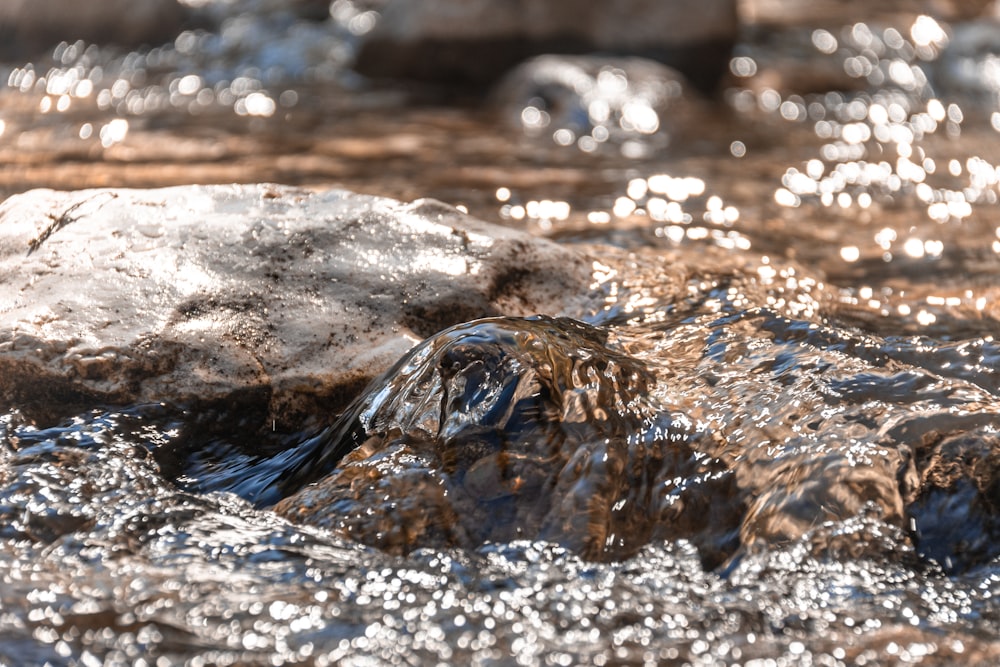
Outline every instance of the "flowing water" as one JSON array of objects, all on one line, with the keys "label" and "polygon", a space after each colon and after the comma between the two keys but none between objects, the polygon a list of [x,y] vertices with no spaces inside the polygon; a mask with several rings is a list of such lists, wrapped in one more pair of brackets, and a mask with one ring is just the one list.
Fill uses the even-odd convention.
[{"label": "flowing water", "polygon": [[239,413],[171,405],[101,406],[48,424],[31,420],[27,406],[5,405],[0,425],[0,660],[4,664],[742,664],[746,665],[995,664],[1000,658],[1000,343],[994,338],[1000,316],[1000,80],[988,21],[954,27],[927,17],[801,30],[748,30],[717,101],[657,88],[625,62],[561,70],[570,83],[544,95],[514,85],[486,99],[407,86],[368,86],[344,68],[358,35],[371,27],[378,4],[336,1],[329,22],[304,21],[248,1],[219,27],[187,31],[162,48],[130,52],[66,43],[42,62],[9,64],[0,100],[0,190],[7,195],[33,187],[152,186],[192,182],[269,181],[347,188],[405,199],[434,196],[483,218],[578,247],[600,259],[594,277],[606,304],[577,318],[489,318],[426,333],[428,338],[318,431],[260,434]]}]

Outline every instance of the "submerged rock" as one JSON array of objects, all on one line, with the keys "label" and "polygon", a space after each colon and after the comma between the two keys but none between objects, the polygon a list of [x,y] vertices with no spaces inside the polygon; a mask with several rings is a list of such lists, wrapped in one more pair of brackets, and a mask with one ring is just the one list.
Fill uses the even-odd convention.
[{"label": "submerged rock", "polygon": [[546,53],[580,53],[597,52],[651,57],[682,70],[694,83],[710,89],[727,68],[730,50],[738,34],[736,3],[732,0],[672,1],[628,0],[611,3],[582,3],[564,0],[395,0],[386,7],[383,17],[362,44],[354,67],[362,74],[375,77],[410,78],[457,83],[487,84],[525,58]]},{"label": "submerged rock", "polygon": [[909,508],[917,548],[924,556],[932,558],[950,572],[960,572],[995,560],[1000,554],[1000,440],[993,426],[963,432],[943,434],[931,433],[918,445],[917,450],[921,465],[922,486],[920,495]]},{"label": "submerged rock", "polygon": [[122,46],[157,45],[173,39],[182,29],[185,14],[177,0],[93,0],[83,3],[60,0],[11,0],[0,3],[0,58],[27,59],[41,54],[62,41],[73,42],[77,40],[98,43],[114,43]]},{"label": "submerged rock", "polygon": [[[651,540],[668,535],[688,537],[703,548],[703,556],[712,562],[735,534],[736,515],[723,516],[734,500],[723,474],[710,492],[694,483],[679,492],[674,481],[703,475],[713,464],[694,454],[688,441],[690,425],[684,417],[650,401],[656,379],[642,363],[613,349],[607,332],[569,319],[521,319],[497,318],[462,324],[425,341],[363,395],[337,426],[308,444],[309,453],[283,472],[281,486],[290,487],[327,475],[277,504],[276,511],[290,519],[332,528],[359,541],[399,554],[419,547],[474,546],[523,538],[553,541],[595,560],[617,559],[632,555]],[[711,499],[712,512],[693,498]],[[725,518],[706,529],[704,518]]]},{"label": "submerged rock", "polygon": [[67,415],[74,405],[168,401],[174,402],[223,400],[259,410],[266,424],[303,426],[304,419],[342,409],[359,390],[423,338],[454,323],[488,315],[578,314],[592,308],[592,263],[578,252],[470,218],[448,206],[428,200],[409,204],[339,191],[313,192],[269,185],[166,188],[157,190],[34,191],[9,198],[0,209],[0,390],[7,399],[38,408],[40,417]]}]

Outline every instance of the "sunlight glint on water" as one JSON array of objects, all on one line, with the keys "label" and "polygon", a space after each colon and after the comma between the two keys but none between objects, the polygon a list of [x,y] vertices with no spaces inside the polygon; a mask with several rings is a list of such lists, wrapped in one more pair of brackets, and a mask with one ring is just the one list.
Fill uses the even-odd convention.
[{"label": "sunlight glint on water", "polygon": [[[578,246],[595,255],[594,285],[607,299],[586,325],[508,321],[473,324],[441,335],[363,398],[389,424],[404,423],[448,386],[413,379],[472,377],[486,361],[509,371],[462,395],[467,412],[429,414],[454,430],[453,439],[345,423],[349,434],[449,486],[446,506],[467,512],[464,541],[435,534],[428,485],[401,486],[401,468],[384,467],[386,499],[352,494],[351,475],[365,451],[336,465],[321,490],[337,498],[339,513],[297,512],[295,489],[279,515],[233,493],[249,470],[280,473],[287,460],[253,458],[261,442],[235,427],[224,438],[199,432],[183,405],[105,406],[56,424],[32,424],[11,404],[0,420],[0,661],[24,664],[274,664],[447,663],[588,664],[993,664],[1000,655],[1000,511],[998,507],[1000,252],[997,84],[985,74],[995,53],[959,53],[954,28],[925,15],[896,26],[859,22],[804,31],[809,62],[834,70],[842,87],[797,88],[780,43],[746,42],[734,55],[723,105],[681,97],[714,110],[679,124],[616,65],[581,74],[583,122],[571,126],[553,110],[526,99],[510,124],[498,110],[408,105],[410,89],[365,89],[345,70],[355,38],[372,28],[378,3],[334,1],[327,23],[300,21],[249,1],[257,10],[150,50],[122,53],[81,43],[61,45],[45,62],[9,64],[0,98],[0,191],[243,180],[341,186],[408,199],[428,195],[464,207],[476,216]],[[597,453],[624,464],[619,478],[588,467],[573,493],[608,494],[609,533],[596,542],[589,526],[554,522],[544,479],[570,479],[555,459]],[[413,508],[432,527],[403,548],[385,537]],[[506,431],[527,434],[514,443],[485,437],[468,415],[504,414]],[[546,387],[508,407],[491,381]],[[269,443],[290,448],[313,442],[314,433],[286,433]],[[602,422],[607,407],[581,397],[616,396],[628,406]],[[587,426],[563,431],[553,406]],[[581,358],[589,375],[552,360]],[[948,72],[983,72],[964,81]],[[465,458],[447,458],[461,442]]]}]

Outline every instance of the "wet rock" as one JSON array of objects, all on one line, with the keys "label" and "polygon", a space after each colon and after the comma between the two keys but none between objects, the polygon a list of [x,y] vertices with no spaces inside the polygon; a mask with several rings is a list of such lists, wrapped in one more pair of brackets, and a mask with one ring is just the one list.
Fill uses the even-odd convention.
[{"label": "wet rock", "polygon": [[[742,542],[747,545],[788,543],[801,537],[819,524],[830,522],[836,524],[869,511],[891,526],[901,527],[905,521],[904,502],[916,483],[912,462],[904,450],[871,446],[867,452],[855,444],[852,458],[840,452],[821,456],[811,456],[808,460],[776,458],[772,465],[757,463],[751,474],[766,482],[766,487],[759,490],[751,502],[741,530]],[[843,548],[832,539],[825,546],[830,549]],[[867,455],[866,465],[857,465],[857,457]]]},{"label": "wet rock", "polygon": [[594,52],[647,56],[682,70],[695,84],[711,89],[727,66],[729,53],[737,35],[736,3],[732,0],[658,2],[647,0],[631,0],[613,3],[582,3],[559,0],[445,0],[429,1],[396,0],[387,6],[382,19],[364,41],[356,59],[356,70],[371,77],[410,78],[465,84],[489,83],[523,59],[546,53],[581,53]]},{"label": "wet rock", "polygon": [[908,508],[913,525],[917,547],[921,554],[934,560],[951,573],[961,572],[994,560],[1000,553],[1000,439],[992,427],[965,432],[926,438],[920,447],[922,486],[919,497]]},{"label": "wet rock", "polygon": [[[0,436],[0,517],[0,539],[13,539],[48,544],[69,534],[91,530],[99,523],[103,512],[130,502],[140,502],[151,497],[163,496],[165,490],[150,452],[135,440],[108,437],[110,430],[134,420],[130,415],[119,414],[111,418],[99,416],[88,423],[82,423],[86,418],[77,420],[78,428],[70,435],[63,429],[28,429],[12,437],[5,433]],[[139,432],[149,430],[146,422],[135,429]]]},{"label": "wet rock", "polygon": [[568,56],[548,55],[534,58],[520,65],[504,77],[493,92],[493,101],[510,123],[522,127],[529,133],[553,133],[560,130],[568,131],[573,138],[591,136],[593,147],[606,142],[613,145],[654,136],[665,144],[685,128],[690,128],[695,119],[704,120],[704,110],[681,73],[665,65],[641,58],[611,58],[600,56]]},{"label": "wet rock", "polygon": [[655,377],[639,362],[609,347],[608,332],[570,320],[503,318],[473,322],[450,329],[419,346],[359,400],[340,425],[315,441],[312,453],[284,472],[281,484],[292,486],[329,474],[277,504],[276,511],[290,519],[331,528],[354,539],[394,553],[406,553],[417,547],[472,546],[527,538],[553,541],[589,558],[600,560],[625,558],[666,531],[683,534],[685,524],[698,524],[687,536],[707,545],[725,525],[705,529],[703,507],[686,500],[676,481],[694,478],[705,467],[689,446],[686,420],[649,401]]},{"label": "wet rock", "polygon": [[0,57],[10,59],[27,59],[41,54],[62,41],[72,42],[78,40],[100,44],[109,43],[132,47],[144,44],[157,45],[172,39],[181,31],[184,20],[184,12],[177,0],[92,0],[88,2],[66,2],[62,0],[11,0],[0,4]]},{"label": "wet rock", "polygon": [[428,200],[407,204],[340,191],[312,192],[268,185],[166,188],[157,190],[34,191],[10,198],[0,209],[0,392],[50,416],[75,404],[223,400],[261,411],[267,427],[294,424],[341,409],[363,386],[423,338],[458,322],[487,315],[580,314],[591,307],[592,262],[576,252],[468,217],[448,206]]}]

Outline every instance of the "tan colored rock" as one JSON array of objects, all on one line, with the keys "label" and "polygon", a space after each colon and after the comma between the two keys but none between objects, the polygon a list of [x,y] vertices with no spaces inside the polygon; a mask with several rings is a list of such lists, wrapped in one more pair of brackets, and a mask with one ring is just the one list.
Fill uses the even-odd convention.
[{"label": "tan colored rock", "polygon": [[0,393],[21,403],[47,406],[40,415],[92,402],[195,401],[240,400],[260,409],[280,426],[339,410],[373,377],[383,371],[420,340],[447,326],[484,315],[581,314],[591,307],[592,262],[574,251],[472,218],[433,200],[409,204],[339,191],[314,192],[269,185],[245,186],[190,186],[152,190],[34,191],[9,198],[0,210]]}]

